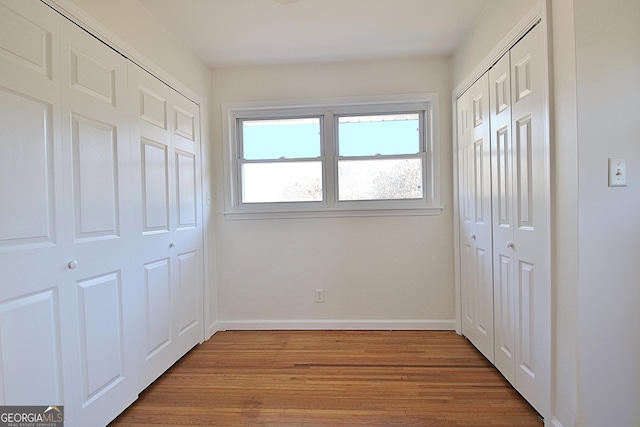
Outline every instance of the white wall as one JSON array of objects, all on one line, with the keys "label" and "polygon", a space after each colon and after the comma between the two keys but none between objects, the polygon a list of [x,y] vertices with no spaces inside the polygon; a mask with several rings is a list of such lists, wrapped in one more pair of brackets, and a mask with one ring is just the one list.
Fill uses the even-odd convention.
[{"label": "white wall", "polygon": [[[451,155],[451,71],[449,58],[422,59],[408,58],[391,60],[214,69],[213,113],[216,200],[224,200],[220,103],[230,102],[428,92],[440,92],[440,115],[441,189],[444,211],[440,216],[420,217],[329,218],[268,220],[226,220],[222,214],[224,206],[217,206],[216,229],[218,243],[219,318],[223,325],[233,322],[285,321],[291,326],[305,320],[334,321],[391,321],[398,320],[422,322],[454,320],[454,290]],[[325,289],[325,303],[314,303],[315,288]]]},{"label": "white wall", "polygon": [[523,17],[537,4],[539,0],[488,0],[487,5],[482,14],[477,19],[473,28],[471,28],[465,41],[458,49],[453,57],[453,74],[454,88],[463,81],[473,70],[502,40]]},{"label": "white wall", "polygon": [[[137,0],[55,0],[62,4],[73,3],[92,19],[143,56],[146,63],[151,64],[156,71],[160,70],[178,83],[176,89],[183,91],[186,96],[195,96],[200,104],[201,123],[202,155],[206,160],[203,165],[203,191],[211,192],[210,147],[210,113],[209,106],[212,78],[210,70],[206,67]],[[215,311],[216,303],[215,240],[213,227],[209,225],[206,243],[209,247],[207,288],[210,304],[210,322],[215,321],[216,315]],[[205,219],[210,219],[210,207],[205,205]]]},{"label": "white wall", "polygon": [[[574,2],[576,39],[578,162],[579,174],[578,205],[579,219],[579,261],[578,324],[579,424],[586,426],[640,426],[640,269],[640,110],[637,105],[640,91],[640,2],[636,0],[581,0]],[[628,186],[624,188],[607,188],[607,160],[610,156],[626,158],[628,167]]]}]

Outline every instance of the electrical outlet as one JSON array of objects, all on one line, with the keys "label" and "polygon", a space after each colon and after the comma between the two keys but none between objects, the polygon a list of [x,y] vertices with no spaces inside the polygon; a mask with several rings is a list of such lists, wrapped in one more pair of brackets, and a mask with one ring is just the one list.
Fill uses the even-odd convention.
[{"label": "electrical outlet", "polygon": [[324,303],[324,289],[316,289],[315,292],[315,302],[318,303]]}]

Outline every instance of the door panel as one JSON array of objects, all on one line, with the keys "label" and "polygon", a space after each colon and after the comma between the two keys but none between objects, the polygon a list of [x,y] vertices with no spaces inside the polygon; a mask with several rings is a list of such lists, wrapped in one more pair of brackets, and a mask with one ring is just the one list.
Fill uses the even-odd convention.
[{"label": "door panel", "polygon": [[142,120],[157,127],[162,130],[167,130],[167,100],[149,89],[145,87],[140,87],[139,90],[138,96],[140,100],[140,109],[136,112]]},{"label": "door panel", "polygon": [[25,3],[18,0],[9,1],[5,0],[0,5],[0,55],[13,63],[17,69],[36,73],[53,82],[56,76],[53,72],[57,49],[52,48],[57,40],[54,34],[57,28],[58,18],[53,12],[34,5],[20,4]]},{"label": "door panel", "polygon": [[178,335],[183,335],[193,328],[198,326],[199,303],[198,270],[200,263],[198,259],[199,253],[195,251],[177,255],[177,269],[179,296],[179,317],[180,321]]},{"label": "door panel", "polygon": [[505,126],[494,131],[496,142],[494,160],[495,175],[494,184],[494,192],[495,198],[494,203],[496,216],[494,225],[498,227],[510,229],[512,220],[511,207],[511,197],[512,193],[511,178],[511,173],[512,169],[511,162],[510,126]]},{"label": "door panel", "polygon": [[147,234],[169,232],[169,196],[168,177],[169,173],[168,156],[168,147],[166,143],[154,141],[145,138],[141,138],[140,142],[142,159],[141,157],[142,200],[143,228],[142,233]]},{"label": "door panel", "polygon": [[71,88],[82,92],[100,101],[116,107],[116,71],[109,65],[105,64],[90,54],[85,53],[80,50],[75,48],[71,48],[70,55],[70,83]]},{"label": "door panel", "polygon": [[533,166],[531,132],[531,116],[528,115],[516,121],[515,122],[515,144],[517,164],[515,177],[516,189],[515,199],[517,200],[516,208],[517,212],[517,229],[531,229],[533,226],[533,202],[532,198],[533,192]]},{"label": "door panel", "polygon": [[[0,384],[0,405],[40,405],[44,402],[63,402],[63,380],[60,330],[59,326],[58,295],[55,289],[46,289],[37,293],[3,301],[0,305],[0,367],[2,374]],[[24,385],[34,385],[29,387]]]},{"label": "door panel", "polygon": [[5,88],[0,88],[0,127],[3,131],[0,137],[0,196],[3,207],[0,211],[0,245],[5,248],[18,249],[22,245],[38,246],[55,244],[55,210],[54,151],[52,106],[48,102],[32,98],[26,94],[13,92]]},{"label": "door panel", "polygon": [[184,153],[176,150],[176,154],[177,202],[177,224],[176,228],[179,230],[184,230],[197,227],[196,216],[197,201],[196,172],[195,156],[190,153]]},{"label": "door panel", "polygon": [[519,318],[517,323],[518,327],[517,335],[519,340],[518,344],[519,368],[526,375],[535,380],[536,373],[535,358],[533,352],[535,346],[533,322],[535,313],[531,310],[535,308],[533,301],[534,266],[528,263],[520,261],[518,272],[518,281],[519,285],[518,294],[519,298],[518,307],[520,307]]},{"label": "door panel", "polygon": [[495,365],[506,378],[513,383],[515,382],[515,372],[516,326],[516,290],[514,282],[513,259],[508,255],[500,253],[496,261],[495,306],[495,336],[496,356]]},{"label": "door panel", "polygon": [[73,149],[74,205],[75,241],[83,241],[118,237],[120,233],[119,225],[120,211],[119,202],[120,198],[119,189],[118,150],[117,127],[72,113],[71,118],[72,127],[71,134]]},{"label": "door panel", "polygon": [[100,276],[81,281],[77,284],[78,300],[78,317],[80,328],[80,356],[82,371],[82,406],[85,407],[112,389],[125,379],[125,358],[124,341],[121,273],[117,271]]},{"label": "door panel", "polygon": [[146,331],[146,347],[145,360],[149,360],[171,343],[171,327],[170,323],[171,317],[166,314],[171,312],[171,287],[170,260],[166,258],[144,264],[145,300],[145,307],[146,317],[145,321]]}]

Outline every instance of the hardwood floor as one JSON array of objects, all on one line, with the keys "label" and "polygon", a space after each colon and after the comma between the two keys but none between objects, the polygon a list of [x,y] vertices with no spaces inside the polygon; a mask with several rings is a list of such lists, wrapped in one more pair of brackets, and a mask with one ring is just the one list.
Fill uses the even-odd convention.
[{"label": "hardwood floor", "polygon": [[112,422],[111,426],[174,426],[178,425],[235,426],[464,426],[543,426],[537,414],[481,354],[462,337],[448,331],[232,331],[216,333],[210,340],[195,348],[143,392],[135,403]]}]

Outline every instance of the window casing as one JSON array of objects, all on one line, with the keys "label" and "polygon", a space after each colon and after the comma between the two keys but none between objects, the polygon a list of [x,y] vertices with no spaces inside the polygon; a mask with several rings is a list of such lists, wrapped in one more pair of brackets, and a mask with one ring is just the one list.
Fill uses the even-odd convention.
[{"label": "window casing", "polygon": [[225,156],[226,194],[225,216],[230,219],[288,217],[358,216],[397,215],[435,215],[441,212],[439,201],[438,94],[409,95],[287,102],[236,103],[223,105],[224,134],[227,139]]}]

